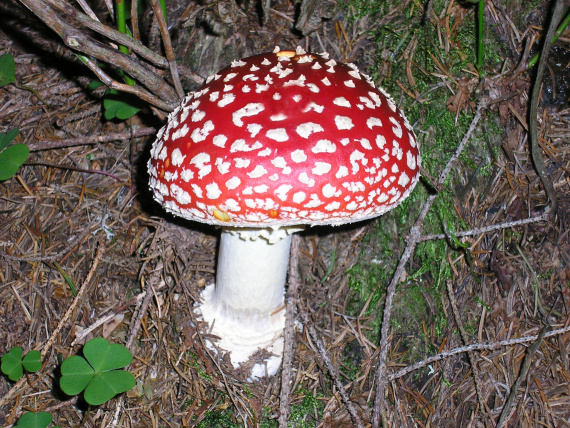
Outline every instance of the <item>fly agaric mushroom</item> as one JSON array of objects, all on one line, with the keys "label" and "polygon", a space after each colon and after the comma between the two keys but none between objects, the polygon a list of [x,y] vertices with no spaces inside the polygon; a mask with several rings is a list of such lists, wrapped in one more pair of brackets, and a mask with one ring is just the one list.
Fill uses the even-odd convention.
[{"label": "fly agaric mushroom", "polygon": [[327,55],[306,53],[298,47],[296,51],[281,51],[277,47],[273,52],[235,61],[228,67],[208,79],[199,91],[189,94],[178,108],[169,115],[167,125],[160,130],[152,148],[149,164],[150,184],[156,199],[169,212],[188,219],[222,227],[215,284],[205,287],[199,309],[204,320],[209,323],[221,349],[229,351],[234,367],[238,367],[259,349],[269,350],[274,356],[253,367],[252,378],[275,374],[281,362],[284,293],[292,232],[300,230],[306,225],[338,225],[376,217],[395,207],[411,193],[419,178],[419,149],[411,126],[390,97],[352,64],[338,63]]}]

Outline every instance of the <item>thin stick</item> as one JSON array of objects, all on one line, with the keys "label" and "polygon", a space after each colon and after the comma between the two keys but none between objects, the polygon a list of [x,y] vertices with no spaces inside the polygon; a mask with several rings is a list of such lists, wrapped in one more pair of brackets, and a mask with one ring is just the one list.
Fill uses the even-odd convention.
[{"label": "thin stick", "polygon": [[131,37],[103,24],[89,16],[82,13],[69,4],[61,0],[45,0],[50,4],[59,10],[68,14],[86,27],[128,48],[156,66],[165,69],[168,65],[168,61],[163,57],[159,55],[145,46],[136,39]]},{"label": "thin stick", "polygon": [[[307,329],[321,356],[334,383],[338,390],[344,405],[351,417],[352,421],[357,428],[364,428],[364,425],[353,404],[350,400],[350,398],[340,379],[340,377],[336,369],[329,358],[325,348],[308,315],[304,307],[298,303],[297,308],[306,329]],[[297,255],[293,255],[293,257],[297,257]]]},{"label": "thin stick", "polygon": [[290,409],[289,405],[290,401],[292,370],[292,362],[295,345],[294,318],[295,312],[295,307],[298,301],[298,296],[299,276],[298,265],[299,243],[300,239],[295,233],[292,238],[289,272],[288,288],[286,300],[286,319],[284,333],[284,341],[283,366],[281,377],[281,386],[279,402],[279,413],[278,422],[280,428],[288,428],[288,418]]},{"label": "thin stick", "polygon": [[[83,301],[83,296],[89,288],[88,286],[102,258],[105,251],[105,246],[100,242],[99,242],[96,255],[88,274],[74,300],[64,315],[46,343],[42,346],[38,346],[34,349],[41,349],[41,359],[45,358],[48,352],[57,338],[60,332],[67,322],[73,312],[77,307],[79,303]],[[24,389],[24,385],[27,381],[27,377],[22,377],[4,396],[0,398],[0,407],[4,406],[12,397],[19,393]]]},{"label": "thin stick", "polygon": [[[129,327],[129,336],[125,346],[132,352],[133,352],[132,346],[140,328],[142,319],[145,314],[152,299],[153,295],[148,288],[145,292],[146,294],[140,305],[136,309],[135,314],[131,323]],[[160,270],[150,278],[148,282],[151,283],[159,280],[160,274]]]},{"label": "thin stick", "polygon": [[151,135],[155,134],[157,132],[156,128],[148,127],[124,132],[110,133],[103,135],[85,136],[60,140],[43,140],[33,143],[27,144],[31,152],[83,145],[87,145],[103,143],[114,141],[124,141],[133,138]]},{"label": "thin stick", "polygon": [[[521,220],[504,222],[473,229],[466,231],[462,231],[454,232],[455,237],[478,235],[497,230],[515,227],[528,224],[545,220],[549,218],[550,214],[548,212],[541,215]],[[424,235],[420,238],[420,242],[431,240],[450,238],[445,234],[432,234],[430,235]]]},{"label": "thin stick", "polygon": [[[479,367],[473,351],[467,351],[468,358],[472,368],[473,379],[474,381],[476,393],[481,413],[485,411],[485,407],[483,391],[481,387],[481,377]],[[466,332],[458,310],[452,283],[451,280],[446,281],[449,300],[456,323],[459,329],[461,338],[464,345],[469,344],[467,332]]]},{"label": "thin stick", "polygon": [[[409,366],[397,372],[387,376],[387,381],[392,381],[402,377],[414,371],[446,358],[465,352],[487,350],[492,350],[503,347],[508,347],[525,343],[535,341],[539,338],[539,335],[531,335],[533,336],[528,336],[491,343],[479,343],[460,347],[445,351]],[[570,332],[570,326],[568,326],[563,328],[551,331],[544,334],[544,338],[555,336]]]},{"label": "thin stick", "polygon": [[67,22],[56,13],[50,5],[41,0],[19,0],[22,4],[32,11],[38,18],[59,35],[65,45],[73,50],[111,64],[122,69],[154,94],[157,100],[167,104],[173,109],[177,100],[177,95],[173,89],[164,79],[151,69],[142,65],[138,60],[122,53],[106,44],[93,39],[86,34]]},{"label": "thin stick", "polygon": [[180,99],[184,98],[184,90],[183,90],[179,75],[175,56],[170,36],[163,11],[157,0],[151,0],[155,17],[158,23],[162,38],[166,56],[168,61],[175,88]]},{"label": "thin stick", "polygon": [[559,23],[563,18],[562,14],[566,7],[564,0],[556,0],[556,1],[549,28],[546,35],[537,69],[536,76],[533,86],[530,102],[529,111],[529,136],[531,156],[537,173],[541,180],[552,205],[551,206],[550,212],[556,215],[558,204],[556,192],[546,170],[544,162],[538,146],[538,126],[537,122],[539,97],[541,92],[543,74],[546,67],[546,63],[554,34]]},{"label": "thin stick", "polygon": [[38,162],[31,162],[27,161],[22,165],[29,166],[45,166],[51,168],[62,169],[84,173],[91,174],[98,174],[102,175],[107,176],[122,184],[123,184],[120,178],[112,174],[105,171],[85,169],[66,165],[62,165],[53,163],[40,161]]},{"label": "thin stick", "polygon": [[98,244],[97,252],[95,258],[86,278],[78,292],[77,295],[72,304],[65,313],[57,327],[51,335],[51,336],[47,343],[41,348],[42,358],[45,357],[48,351],[55,341],[59,333],[66,323],[68,319],[81,301],[83,300],[83,296],[89,288],[88,286],[105,252],[105,247],[101,240]]},{"label": "thin stick", "polygon": [[[401,258],[398,264],[394,275],[387,289],[382,325],[378,368],[376,373],[377,383],[372,419],[372,426],[376,427],[380,425],[380,418],[385,419],[385,403],[384,398],[387,379],[386,373],[387,369],[387,362],[389,330],[393,301],[397,285],[402,275],[404,268],[420,238],[424,220],[435,200],[438,194],[432,194],[428,198],[418,218],[408,234],[407,239],[407,245]],[[483,98],[479,102],[476,113],[468,129],[459,146],[440,175],[438,183],[444,183],[451,170],[470,138],[482,116],[483,111],[487,105],[487,99]]]},{"label": "thin stick", "polygon": [[132,86],[128,84],[121,83],[113,79],[98,66],[96,62],[85,56],[80,56],[81,61],[107,86],[111,89],[113,89],[132,94],[145,101],[165,111],[173,110],[175,104],[163,101],[151,93],[138,86]]},{"label": "thin stick", "polygon": [[517,379],[511,388],[511,391],[504,405],[498,422],[496,426],[498,428],[502,428],[507,423],[510,418],[510,410],[515,401],[519,387],[526,378],[532,362],[532,357],[541,345],[546,333],[550,330],[550,326],[546,325],[540,332],[537,338],[534,342],[528,349],[522,363],[518,378]]}]

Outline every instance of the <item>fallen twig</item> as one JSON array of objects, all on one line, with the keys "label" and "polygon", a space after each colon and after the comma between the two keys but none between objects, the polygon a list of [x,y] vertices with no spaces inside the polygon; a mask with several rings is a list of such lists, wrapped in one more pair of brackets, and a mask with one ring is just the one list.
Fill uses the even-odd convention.
[{"label": "fallen twig", "polygon": [[[530,336],[526,336],[514,339],[510,339],[491,343],[479,343],[460,347],[445,351],[411,365],[402,369],[395,373],[386,376],[387,381],[392,381],[421,368],[428,366],[428,365],[446,358],[465,352],[487,350],[493,350],[502,347],[506,347],[534,341],[538,339],[539,335],[534,335]],[[568,326],[563,328],[544,333],[544,338],[555,336],[570,332],[570,326]]]},{"label": "fallen twig", "polygon": [[496,428],[502,428],[506,423],[510,417],[511,412],[510,409],[515,401],[516,395],[521,384],[526,378],[531,365],[533,355],[539,348],[546,334],[550,329],[549,324],[541,330],[533,344],[528,349],[522,363],[518,378],[517,379],[511,388],[511,391],[504,405],[498,422],[497,423]]},{"label": "fallen twig", "polygon": [[183,90],[179,75],[174,51],[166,22],[166,18],[163,13],[163,11],[157,0],[151,0],[151,2],[156,20],[158,24],[163,42],[165,52],[169,65],[175,88],[180,100],[184,97],[184,90]]},{"label": "fallen twig", "polygon": [[529,110],[529,130],[530,152],[536,170],[542,182],[551,204],[550,212],[556,215],[558,204],[556,193],[552,182],[547,174],[544,162],[538,146],[538,127],[537,122],[539,97],[542,87],[542,80],[553,38],[559,23],[563,20],[563,13],[566,7],[564,0],[556,0],[556,1],[550,24],[544,42],[531,95]]},{"label": "fallen twig", "polygon": [[[478,235],[497,230],[515,227],[528,224],[545,220],[549,218],[550,214],[549,213],[545,213],[538,216],[520,220],[503,222],[497,224],[476,228],[466,231],[453,232],[455,237]],[[432,240],[449,238],[451,236],[444,234],[432,234],[430,235],[424,235],[420,238],[420,242]]]},{"label": "fallen twig", "polygon": [[[338,390],[342,400],[355,426],[359,428],[364,428],[364,425],[353,404],[350,400],[350,398],[340,379],[338,372],[332,363],[321,340],[320,340],[319,336],[311,322],[305,309],[301,304],[297,304],[297,308],[306,329],[314,342],[325,364],[334,383]],[[298,257],[298,254],[292,254],[292,257]]]},{"label": "fallen twig", "polygon": [[[99,242],[96,255],[86,278],[85,279],[74,300],[66,312],[61,319],[58,325],[49,338],[47,342],[43,345],[36,347],[36,349],[41,349],[41,359],[45,358],[62,329],[68,321],[72,313],[83,300],[83,297],[89,288],[89,284],[102,258],[105,251],[105,246],[100,242]],[[0,408],[6,404],[13,396],[20,393],[23,389],[24,385],[27,381],[27,377],[22,377],[16,384],[12,386],[4,396],[0,398]]]},{"label": "fallen twig", "polygon": [[[382,323],[380,349],[378,358],[379,362],[376,374],[377,381],[372,420],[372,426],[376,427],[380,425],[380,418],[385,419],[385,403],[384,398],[387,379],[386,373],[387,367],[388,341],[393,299],[396,291],[396,286],[399,282],[405,266],[421,237],[421,231],[423,227],[423,222],[426,216],[434,202],[438,194],[431,194],[428,198],[419,216],[414,225],[410,230],[406,239],[407,245],[401,258],[387,290]],[[465,147],[481,118],[488,101],[486,98],[482,98],[479,102],[476,113],[466,133],[455,152],[440,175],[438,183],[444,183],[452,168]]]},{"label": "fallen twig", "polygon": [[38,18],[59,35],[65,45],[73,50],[102,61],[110,63],[122,69],[150,91],[156,100],[167,104],[170,110],[174,108],[177,99],[177,95],[173,88],[159,75],[148,67],[142,66],[138,60],[122,53],[115,49],[90,37],[66,21],[47,3],[41,0],[18,0],[25,6],[33,12]]},{"label": "fallen twig", "polygon": [[131,94],[136,96],[142,100],[159,108],[165,111],[173,110],[175,104],[166,102],[160,99],[153,94],[138,86],[132,86],[128,84],[119,82],[110,77],[107,73],[103,71],[95,61],[87,57],[81,56],[80,58],[84,63],[95,75],[103,83],[109,88]]},{"label": "fallen twig", "polygon": [[115,133],[111,133],[103,135],[89,136],[59,140],[44,140],[28,144],[28,147],[31,152],[69,147],[82,145],[86,145],[102,143],[114,141],[119,141],[128,140],[129,138],[146,136],[155,134],[157,132],[156,128],[150,127],[146,127],[135,130]]},{"label": "fallen twig", "polygon": [[84,295],[89,288],[88,286],[105,252],[105,247],[101,240],[98,244],[97,252],[91,267],[86,278],[85,279],[74,300],[60,321],[58,325],[51,335],[47,343],[41,347],[42,358],[46,356],[47,352],[51,347],[55,341],[59,333],[64,326],[75,309],[82,300]]},{"label": "fallen twig", "polygon": [[113,28],[109,27],[79,11],[70,4],[66,3],[62,0],[45,0],[59,10],[71,16],[76,20],[90,29],[120,44],[125,46],[145,59],[158,67],[164,68],[168,67],[168,63],[166,59],[148,48],[135,39],[119,32]]},{"label": "fallen twig", "polygon": [[[481,412],[484,412],[485,408],[485,400],[481,384],[481,377],[479,367],[473,351],[467,351],[469,361],[471,365],[477,398]],[[464,345],[468,345],[468,335],[465,329],[458,309],[451,280],[446,281],[448,296],[454,317],[459,330],[462,341]]]},{"label": "fallen twig", "polygon": [[281,380],[281,387],[279,401],[279,413],[278,420],[280,428],[287,428],[290,408],[291,379],[292,377],[292,362],[295,345],[294,329],[295,317],[295,309],[298,300],[297,293],[299,283],[298,262],[298,257],[294,256],[299,253],[299,238],[295,233],[292,237],[290,264],[288,279],[288,288],[286,300],[286,319],[284,331],[284,347]]},{"label": "fallen twig", "polygon": [[84,173],[93,174],[98,174],[107,176],[122,184],[124,184],[119,177],[105,171],[85,169],[66,165],[62,165],[48,162],[41,162],[27,161],[22,165],[31,166],[45,166],[51,168],[62,169]]}]

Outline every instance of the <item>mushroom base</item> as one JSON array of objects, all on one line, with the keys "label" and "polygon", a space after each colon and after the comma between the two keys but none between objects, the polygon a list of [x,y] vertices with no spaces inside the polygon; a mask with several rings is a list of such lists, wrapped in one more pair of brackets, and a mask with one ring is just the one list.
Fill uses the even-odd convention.
[{"label": "mushroom base", "polygon": [[284,297],[284,288],[286,279],[291,241],[291,235],[283,231],[277,234],[278,239],[266,239],[267,232],[238,231],[230,229],[222,229],[218,260],[216,283],[206,287],[202,294],[202,304],[196,309],[211,327],[211,334],[218,336],[217,347],[229,351],[232,364],[237,368],[249,360],[251,356],[261,348],[274,355],[264,360],[264,364],[254,364],[250,378],[255,379],[267,375],[271,376],[276,373],[280,365],[283,351],[283,340],[282,335],[285,322]]}]

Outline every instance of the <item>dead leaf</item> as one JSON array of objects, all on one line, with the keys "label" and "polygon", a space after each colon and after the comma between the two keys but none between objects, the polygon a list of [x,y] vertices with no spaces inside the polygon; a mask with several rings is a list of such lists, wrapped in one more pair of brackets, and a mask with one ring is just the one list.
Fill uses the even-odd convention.
[{"label": "dead leaf", "polygon": [[117,314],[102,326],[102,335],[104,338],[108,338],[115,329],[120,325],[121,325],[124,319],[124,314],[120,313],[121,314]]}]

